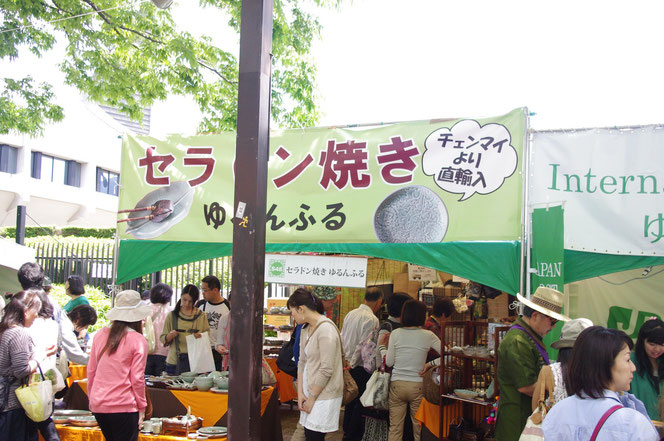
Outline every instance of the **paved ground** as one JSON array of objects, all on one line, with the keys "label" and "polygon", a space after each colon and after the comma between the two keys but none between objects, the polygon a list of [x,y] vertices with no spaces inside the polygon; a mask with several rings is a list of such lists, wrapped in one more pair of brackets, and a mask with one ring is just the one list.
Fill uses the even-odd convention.
[{"label": "paved ground", "polygon": [[[290,441],[299,419],[300,412],[295,407],[291,410],[289,405],[282,404],[280,407],[280,413],[283,437],[283,441]],[[341,430],[343,419],[343,409],[340,415],[339,430],[326,436],[326,441],[342,441],[343,431]]]}]

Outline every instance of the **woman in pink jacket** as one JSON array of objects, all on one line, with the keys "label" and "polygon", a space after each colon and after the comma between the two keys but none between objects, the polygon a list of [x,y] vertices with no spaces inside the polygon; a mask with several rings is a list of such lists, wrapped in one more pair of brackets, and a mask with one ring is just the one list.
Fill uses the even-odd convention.
[{"label": "woman in pink jacket", "polygon": [[147,404],[145,393],[144,373],[147,359],[147,342],[142,333],[142,322],[150,313],[150,307],[143,304],[139,292],[127,290],[118,294],[115,300],[115,307],[108,312],[107,317],[111,321],[111,325],[98,331],[93,341],[88,369],[88,384],[89,406],[96,418],[104,436],[109,441],[136,441]]}]

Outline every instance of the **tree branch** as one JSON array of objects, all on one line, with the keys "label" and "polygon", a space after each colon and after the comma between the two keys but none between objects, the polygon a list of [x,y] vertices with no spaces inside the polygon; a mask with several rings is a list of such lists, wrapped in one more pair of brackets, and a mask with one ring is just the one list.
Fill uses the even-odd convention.
[{"label": "tree branch", "polygon": [[239,82],[229,80],[220,72],[216,69],[211,66],[208,65],[200,59],[196,61],[199,65],[211,71],[217,75],[224,81],[228,84],[231,85],[237,85],[238,83]]}]

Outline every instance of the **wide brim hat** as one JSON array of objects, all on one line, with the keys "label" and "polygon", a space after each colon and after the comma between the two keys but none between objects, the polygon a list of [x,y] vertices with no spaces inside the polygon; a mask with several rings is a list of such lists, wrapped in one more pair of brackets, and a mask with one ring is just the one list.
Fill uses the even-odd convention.
[{"label": "wide brim hat", "polygon": [[517,292],[517,298],[520,302],[534,310],[559,321],[568,321],[572,319],[562,314],[564,294],[554,289],[545,287],[538,287],[534,294],[528,300]]},{"label": "wide brim hat", "polygon": [[572,348],[580,333],[587,328],[593,326],[593,322],[586,318],[578,318],[566,322],[562,327],[560,339],[551,343],[551,347],[555,349]]},{"label": "wide brim hat", "polygon": [[119,293],[118,293],[115,299],[115,305],[106,315],[107,319],[111,321],[137,322],[144,320],[147,316],[151,314],[151,310],[150,306],[146,305],[142,302],[140,294],[136,291],[132,290],[125,290]]}]

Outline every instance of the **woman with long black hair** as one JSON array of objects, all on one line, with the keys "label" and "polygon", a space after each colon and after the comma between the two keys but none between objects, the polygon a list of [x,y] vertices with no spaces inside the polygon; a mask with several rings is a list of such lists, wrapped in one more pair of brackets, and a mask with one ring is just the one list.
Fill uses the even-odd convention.
[{"label": "woman with long black hair", "polygon": [[142,322],[150,313],[150,308],[142,303],[140,294],[132,290],[119,292],[115,300],[115,306],[106,314],[112,324],[97,332],[93,341],[88,369],[88,385],[89,407],[95,416],[105,438],[109,441],[136,441],[147,404],[144,374],[148,351],[147,342],[142,333]]},{"label": "woman with long black hair", "polygon": [[210,331],[209,323],[205,312],[201,311],[195,307],[196,302],[199,296],[199,290],[195,285],[189,284],[183,288],[180,299],[177,303],[173,311],[169,314],[164,323],[164,327],[160,336],[160,340],[165,347],[170,346],[166,362],[166,369],[169,374],[179,374],[183,372],[190,371],[186,340],[187,334],[193,334],[196,338],[200,338],[202,333]]},{"label": "woman with long black hair", "polygon": [[664,378],[664,322],[656,318],[652,318],[644,323],[639,331],[638,338],[631,357],[637,369],[633,378],[630,391],[645,404],[649,417],[653,420],[661,421],[664,416],[660,412],[658,403],[662,392],[662,382]]}]

